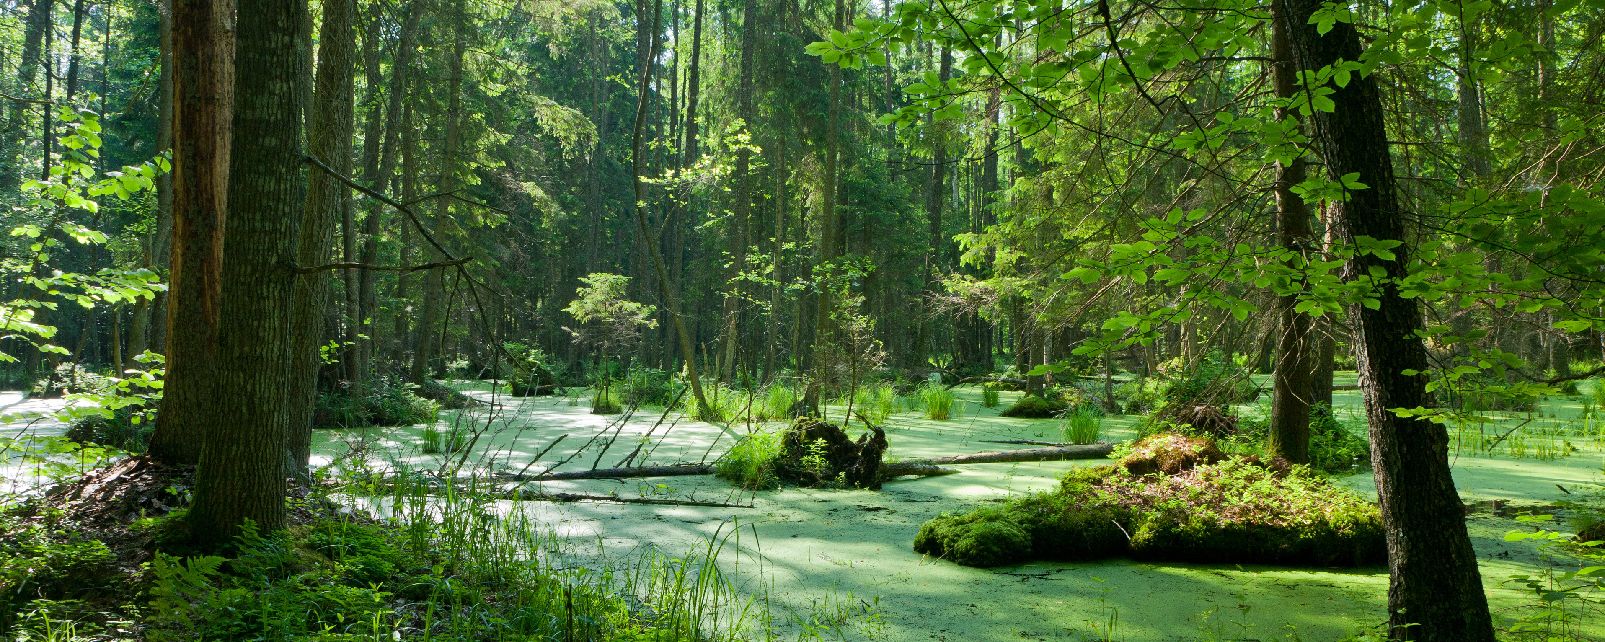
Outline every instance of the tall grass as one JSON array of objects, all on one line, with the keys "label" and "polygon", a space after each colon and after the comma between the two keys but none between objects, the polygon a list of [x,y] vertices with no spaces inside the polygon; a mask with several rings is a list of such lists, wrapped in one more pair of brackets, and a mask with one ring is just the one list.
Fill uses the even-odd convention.
[{"label": "tall grass", "polygon": [[752,393],[720,384],[705,385],[703,390],[707,403],[706,407],[699,403],[694,395],[689,394],[685,397],[686,414],[703,421],[714,423],[730,422],[746,415],[754,396]]},{"label": "tall grass", "polygon": [[882,426],[896,410],[898,405],[898,401],[896,393],[892,386],[887,384],[878,384],[870,386],[863,387],[856,391],[853,405],[855,414],[859,414],[871,424],[877,426]]},{"label": "tall grass", "polygon": [[759,402],[756,409],[758,421],[785,421],[790,419],[794,407],[798,401],[798,396],[795,390],[788,386],[778,383],[773,383],[764,389],[759,396]]},{"label": "tall grass", "polygon": [[1061,429],[1062,435],[1065,441],[1073,444],[1082,445],[1095,443],[1101,434],[1102,417],[1090,410],[1078,408],[1066,414]]},{"label": "tall grass", "polygon": [[925,416],[929,419],[936,420],[949,420],[952,416],[955,403],[955,396],[952,390],[938,383],[927,383],[919,389],[919,396],[923,403]]}]

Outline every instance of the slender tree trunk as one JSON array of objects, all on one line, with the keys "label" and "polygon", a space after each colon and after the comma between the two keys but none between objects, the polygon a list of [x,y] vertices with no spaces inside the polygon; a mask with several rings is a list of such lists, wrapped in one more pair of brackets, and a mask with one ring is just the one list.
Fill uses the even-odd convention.
[{"label": "slender tree trunk", "polygon": [[[839,173],[839,148],[842,81],[840,66],[828,65],[827,76],[828,110],[823,151],[824,180],[822,199],[818,264],[814,267],[818,291],[814,322],[814,339],[811,347],[812,375],[805,390],[803,402],[805,410],[818,416],[824,386],[829,377],[829,353],[835,340],[833,319],[835,283],[831,282],[833,265],[840,252],[840,223],[837,212]],[[844,0],[835,0],[833,24],[838,30],[844,29],[846,12]]]},{"label": "slender tree trunk", "polygon": [[219,392],[213,387],[222,311],[224,229],[228,207],[234,85],[233,3],[203,0],[172,0],[172,53],[173,67],[172,140],[173,211],[165,384],[161,408],[148,450],[154,458],[173,463],[192,464],[199,460],[202,439]]},{"label": "slender tree trunk", "polygon": [[[1357,353],[1370,427],[1373,466],[1389,554],[1390,574],[1389,606],[1391,635],[1402,639],[1473,642],[1495,639],[1476,559],[1466,530],[1464,509],[1451,476],[1447,456],[1448,437],[1444,427],[1424,419],[1398,416],[1391,409],[1433,406],[1427,387],[1428,355],[1419,334],[1423,322],[1417,299],[1402,297],[1392,281],[1381,284],[1376,307],[1358,307],[1351,312],[1357,331]],[[1367,188],[1351,192],[1336,212],[1346,243],[1360,236],[1390,240],[1406,239],[1405,215],[1398,200],[1377,79],[1367,74],[1354,79],[1331,95],[1336,111],[1314,113],[1311,118],[1316,140],[1331,177],[1357,172]],[[1361,59],[1360,35],[1351,23],[1338,22],[1323,37],[1309,19],[1323,6],[1323,0],[1283,0],[1286,11],[1281,12],[1299,70],[1318,70],[1340,61]],[[1408,246],[1399,246],[1392,261],[1368,254],[1351,260],[1350,276],[1380,269],[1392,280],[1406,277]]]},{"label": "slender tree trunk", "polygon": [[[1267,447],[1268,454],[1295,463],[1307,463],[1309,458],[1309,423],[1313,389],[1313,317],[1297,310],[1298,293],[1279,296],[1277,303],[1278,324],[1274,350],[1275,362],[1272,391],[1272,404]],[[1273,188],[1276,204],[1276,224],[1279,245],[1293,255],[1288,260],[1289,267],[1297,271],[1313,257],[1311,215],[1305,201],[1292,189],[1305,180],[1306,168],[1302,155],[1278,164],[1278,174]],[[1278,98],[1292,98],[1297,93],[1297,71],[1288,40],[1287,21],[1277,14],[1272,21],[1272,74],[1274,87]],[[1282,109],[1277,116],[1284,120],[1297,117],[1292,110]],[[1281,1],[1272,2],[1272,12],[1278,14],[1287,8]]]},{"label": "slender tree trunk", "polygon": [[[454,10],[453,47],[449,63],[448,98],[439,190],[443,196],[436,199],[436,209],[433,217],[431,235],[439,240],[451,215],[451,194],[457,187],[456,173],[461,143],[463,65],[466,51],[467,25],[466,8],[458,6]],[[436,327],[446,321],[443,312],[444,298],[444,269],[432,269],[426,274],[422,305],[423,311],[416,339],[414,355],[409,379],[414,383],[423,383],[439,370],[438,336]],[[433,262],[446,258],[431,247],[427,251]]]},{"label": "slender tree trunk", "polygon": [[[641,243],[649,253],[665,308],[676,333],[690,388],[699,408],[709,408],[701,385],[693,342],[678,308],[678,304],[662,254],[658,248],[658,239],[649,233],[645,186],[643,175],[645,168],[645,141],[644,136],[652,73],[660,42],[661,0],[654,0],[651,9],[651,35],[646,39],[648,48],[639,58],[641,69],[632,138],[632,180],[635,199],[634,211],[637,230]],[[637,15],[644,25],[648,17],[644,15]]]},{"label": "slender tree trunk", "polygon": [[[720,371],[721,379],[729,380],[734,373],[739,335],[740,303],[745,290],[740,276],[746,268],[753,186],[749,147],[744,146],[736,150],[735,174],[737,183],[732,210],[731,229],[727,231],[728,249],[733,262],[726,280],[726,291],[723,303],[724,327],[724,345]],[[753,57],[757,44],[756,25],[757,15],[756,0],[744,0],[739,75],[737,95],[737,114],[749,134],[754,131],[756,113],[754,107]],[[699,13],[703,1],[698,0]],[[698,23],[700,33],[701,19],[699,14]]]},{"label": "slender tree trunk", "polygon": [[[309,154],[347,177],[351,174],[353,127],[354,0],[325,0],[320,31],[315,92],[307,144]],[[290,409],[291,472],[305,476],[311,452],[312,418],[328,306],[330,302],[331,278],[327,269],[299,275],[295,281],[293,311],[293,372]],[[305,205],[301,217],[296,262],[302,269],[330,263],[335,224],[342,219],[348,189],[334,177],[318,170],[308,176]]]},{"label": "slender tree trunk", "polygon": [[216,367],[211,370],[215,393],[197,470],[194,502],[189,516],[192,532],[204,547],[224,548],[248,521],[264,534],[284,527],[287,447],[294,374],[293,344],[294,252],[306,190],[301,135],[306,60],[309,40],[305,1],[242,0],[237,16],[235,103],[222,298]]},{"label": "slender tree trunk", "polygon": [[[29,9],[24,27],[23,43],[19,60],[14,93],[19,97],[28,95],[30,87],[38,70],[42,67],[41,51],[50,22],[54,0],[34,0]],[[7,114],[7,121],[0,132],[0,161],[4,162],[5,171],[0,171],[0,198],[12,198],[19,190],[23,171],[21,146],[29,104],[22,102],[13,102]],[[49,118],[48,108],[40,107],[45,119]]]},{"label": "slender tree trunk", "polygon": [[[173,94],[173,68],[172,0],[161,0],[158,7],[160,36],[159,75],[160,97],[156,148],[166,150],[172,148]],[[173,172],[167,172],[156,176],[156,190],[158,206],[156,231],[147,238],[143,248],[144,267],[160,273],[168,267],[171,230],[173,226]],[[160,291],[152,299],[142,299],[135,305],[129,328],[128,353],[138,355],[148,349],[163,352],[167,291]]]}]

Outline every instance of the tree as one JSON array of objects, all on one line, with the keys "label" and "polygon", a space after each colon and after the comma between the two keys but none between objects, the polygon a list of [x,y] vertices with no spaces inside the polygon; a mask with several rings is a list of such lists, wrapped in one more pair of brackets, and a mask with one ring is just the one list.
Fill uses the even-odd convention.
[{"label": "tree", "polygon": [[597,396],[596,411],[601,412],[611,404],[609,394],[611,380],[610,367],[607,361],[612,350],[635,343],[639,339],[642,328],[656,328],[656,321],[652,319],[657,309],[653,306],[627,300],[629,277],[608,273],[593,273],[580,279],[584,285],[578,289],[576,298],[563,309],[577,322],[578,328],[568,329],[576,342],[595,346],[599,351],[599,370],[601,374]]},{"label": "tree", "polygon": [[284,527],[288,445],[295,378],[294,341],[295,247],[306,190],[305,164],[301,157],[305,70],[309,41],[305,1],[242,0],[237,7],[234,102],[228,196],[215,367],[208,374],[213,383],[209,400],[189,522],[196,541],[211,548],[226,546],[248,522],[264,533]]},{"label": "tree", "polygon": [[[1400,242],[1390,253],[1358,253],[1346,268],[1350,279],[1382,273],[1373,304],[1355,306],[1351,313],[1357,333],[1356,350],[1369,420],[1373,467],[1387,538],[1390,571],[1389,632],[1400,639],[1459,641],[1494,640],[1493,629],[1474,552],[1466,529],[1465,512],[1449,471],[1446,427],[1425,417],[1400,414],[1399,410],[1432,407],[1425,375],[1429,370],[1419,304],[1399,291],[1408,271],[1406,213],[1398,199],[1377,76],[1364,72],[1333,88],[1330,109],[1312,111],[1314,137],[1329,176],[1347,186],[1357,181],[1364,187],[1350,187],[1335,206],[1338,227],[1351,245],[1362,239]],[[1335,69],[1347,61],[1364,61],[1358,30],[1347,21],[1318,25],[1314,15],[1324,7],[1322,0],[1283,0],[1285,9],[1279,16],[1285,23],[1294,60],[1304,73]]]},{"label": "tree", "polygon": [[222,302],[224,227],[228,206],[235,72],[232,3],[197,0],[172,0],[172,13],[173,83],[172,131],[173,215],[167,319],[167,383],[149,453],[155,458],[174,463],[193,464],[199,460],[201,445],[217,397],[211,372],[217,365],[218,338],[224,312]]}]

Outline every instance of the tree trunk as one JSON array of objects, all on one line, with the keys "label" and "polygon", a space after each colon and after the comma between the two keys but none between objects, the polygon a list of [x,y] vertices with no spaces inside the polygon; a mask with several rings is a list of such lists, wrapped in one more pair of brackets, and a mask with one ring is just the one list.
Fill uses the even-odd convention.
[{"label": "tree trunk", "polygon": [[[1309,424],[1314,373],[1312,356],[1314,318],[1297,310],[1298,292],[1279,296],[1277,303],[1278,320],[1274,354],[1275,362],[1272,391],[1272,409],[1269,423],[1267,453],[1294,463],[1307,463],[1309,459]],[[1311,214],[1304,200],[1292,190],[1305,180],[1306,170],[1302,156],[1296,156],[1286,163],[1278,163],[1278,174],[1273,188],[1276,205],[1276,224],[1279,245],[1293,255],[1288,260],[1288,266],[1297,271],[1313,256]],[[1290,48],[1286,20],[1272,16],[1272,73],[1277,98],[1293,98],[1298,90],[1297,72]],[[1278,115],[1281,120],[1296,119],[1296,111],[1280,108]],[[1287,10],[1282,2],[1272,2],[1273,13]]]},{"label": "tree trunk", "polygon": [[[652,72],[660,42],[661,0],[654,0],[651,10],[651,34],[647,39],[648,51],[638,58],[642,65],[639,79],[637,103],[632,136],[632,182],[635,199],[634,212],[639,240],[649,254],[666,311],[674,328],[685,367],[689,386],[699,408],[709,408],[700,380],[694,346],[681,314],[665,261],[658,246],[658,239],[649,233],[644,175],[645,165],[645,144],[644,133]],[[646,21],[648,16],[638,15],[638,20]]]},{"label": "tree trunk", "polygon": [[[837,65],[827,65],[828,105],[823,152],[824,183],[823,188],[818,259],[815,269],[816,287],[818,291],[814,322],[814,335],[811,348],[812,375],[805,390],[803,404],[805,410],[817,415],[830,367],[828,354],[834,341],[834,324],[832,318],[835,284],[830,282],[831,267],[840,252],[839,236],[841,227],[836,208],[838,196],[839,170],[839,146],[841,110],[841,68]],[[838,30],[845,29],[845,6],[843,0],[835,0],[833,24]]]},{"label": "tree trunk", "polygon": [[[736,150],[735,175],[737,181],[732,212],[731,229],[727,231],[728,249],[732,258],[732,264],[727,277],[725,297],[723,302],[724,328],[724,343],[720,371],[721,380],[729,380],[734,373],[739,332],[740,303],[743,295],[743,281],[739,278],[746,266],[752,195],[751,149],[743,146]],[[756,0],[745,0],[743,7],[743,20],[737,101],[737,116],[743,120],[745,132],[753,133],[756,116],[754,107],[753,56],[757,46],[756,23],[757,15]],[[698,0],[699,13],[703,0]],[[700,14],[697,25],[700,34]]]},{"label": "tree trunk", "polygon": [[[351,176],[353,125],[354,0],[324,0],[319,40],[316,81],[307,145],[310,155],[346,176]],[[325,338],[325,317],[330,299],[330,271],[320,270],[299,275],[295,281],[293,311],[293,374],[290,409],[291,472],[304,476],[310,459],[313,408],[316,398],[321,346]],[[346,186],[325,172],[315,171],[308,177],[305,205],[301,215],[296,262],[302,269],[325,264],[331,261],[334,228],[341,219],[348,192]]]},{"label": "tree trunk", "polygon": [[[438,191],[443,195],[435,200],[436,206],[430,233],[436,240],[440,239],[451,214],[451,194],[457,187],[456,173],[461,143],[463,72],[467,36],[466,8],[459,6],[454,8],[453,47],[449,64],[448,93],[443,154]],[[422,385],[438,371],[437,326],[446,322],[444,315],[444,268],[437,268],[426,272],[422,305],[423,311],[417,333],[409,381]],[[431,246],[425,250],[431,261],[441,261],[447,258]]]},{"label": "tree trunk", "polygon": [[202,439],[219,393],[213,388],[222,311],[224,227],[228,205],[234,82],[233,3],[202,0],[172,0],[172,53],[173,67],[172,138],[173,212],[167,322],[166,380],[163,400],[148,452],[155,458],[168,463],[192,464],[199,460]]},{"label": "tree trunk", "polygon": [[[1375,309],[1360,306],[1350,312],[1357,328],[1356,347],[1369,420],[1373,467],[1389,554],[1390,576],[1389,605],[1391,636],[1417,640],[1492,641],[1494,636],[1475,556],[1467,533],[1463,507],[1449,470],[1446,428],[1425,419],[1398,416],[1390,409],[1432,406],[1427,386],[1428,355],[1419,334],[1423,321],[1416,299],[1402,297],[1395,282],[1381,284]],[[1399,241],[1406,237],[1405,220],[1398,198],[1376,77],[1364,74],[1332,94],[1335,112],[1316,111],[1311,118],[1317,143],[1332,178],[1355,172],[1367,188],[1350,192],[1336,215],[1346,243],[1360,236]],[[1342,60],[1360,60],[1361,50],[1358,31],[1350,23],[1338,22],[1323,37],[1309,19],[1323,6],[1323,0],[1283,0],[1286,11],[1281,12],[1299,70],[1319,70]],[[1348,269],[1350,277],[1380,268],[1391,280],[1406,277],[1407,247],[1399,246],[1392,261],[1368,254],[1354,259]]]},{"label": "tree trunk", "polygon": [[[172,149],[173,102],[172,13],[171,0],[162,0],[158,6],[160,39],[159,76],[160,95],[156,147],[162,149]],[[152,298],[142,298],[135,305],[128,333],[128,352],[135,357],[148,349],[163,352],[167,291],[160,291]],[[158,208],[156,229],[146,240],[143,248],[143,261],[146,268],[158,273],[167,268],[172,227],[173,173],[167,172],[156,176],[156,189]]]},{"label": "tree trunk", "polygon": [[[40,53],[50,22],[54,0],[34,0],[29,9],[24,27],[23,41],[16,79],[15,94],[20,97],[26,96],[38,69],[42,66]],[[29,104],[24,102],[12,102],[4,128],[0,128],[0,161],[4,162],[5,169],[0,172],[0,198],[11,198],[19,191],[23,170],[21,145]],[[41,107],[41,113],[48,119],[48,109]]]},{"label": "tree trunk", "polygon": [[194,501],[189,518],[192,531],[202,546],[222,549],[250,521],[263,534],[281,529],[285,520],[286,449],[293,389],[293,300],[296,278],[291,266],[306,190],[301,135],[304,105],[304,63],[309,45],[305,1],[242,0],[237,15],[235,104],[222,294],[222,322],[219,327],[217,362],[211,373],[216,393],[208,405],[211,412],[197,470]]}]

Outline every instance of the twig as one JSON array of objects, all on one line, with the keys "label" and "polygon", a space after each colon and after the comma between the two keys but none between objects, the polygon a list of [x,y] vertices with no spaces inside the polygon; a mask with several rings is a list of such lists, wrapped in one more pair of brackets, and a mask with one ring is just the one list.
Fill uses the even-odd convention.
[{"label": "twig", "polygon": [[427,263],[413,266],[393,266],[375,265],[358,262],[338,262],[315,266],[297,267],[295,271],[302,274],[324,271],[352,269],[387,272],[400,272],[404,273],[439,268],[463,265],[470,261],[472,257],[464,257],[459,259]]}]

